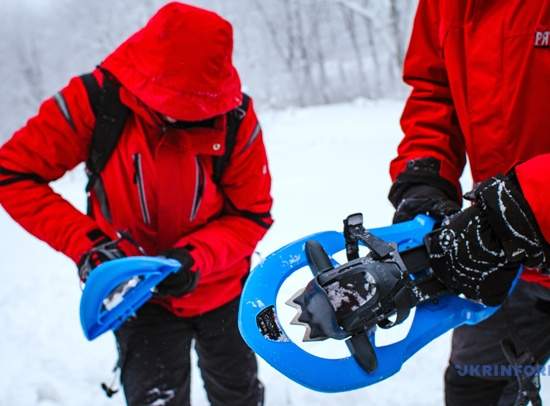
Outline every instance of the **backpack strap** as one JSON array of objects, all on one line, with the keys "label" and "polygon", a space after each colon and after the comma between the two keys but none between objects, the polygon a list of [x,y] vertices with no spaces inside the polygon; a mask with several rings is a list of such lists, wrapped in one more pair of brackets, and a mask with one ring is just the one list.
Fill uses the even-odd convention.
[{"label": "backpack strap", "polygon": [[88,73],[80,76],[81,79],[86,89],[87,94],[90,105],[95,116],[99,115],[97,111],[100,104],[100,95],[101,89],[98,82],[92,73]]},{"label": "backpack strap", "polygon": [[247,112],[250,101],[250,97],[243,93],[243,100],[241,105],[228,113],[227,116],[227,128],[225,144],[225,153],[221,156],[217,156],[213,158],[213,179],[216,184],[220,184],[223,173],[229,162],[235,146],[238,133],[241,124]]},{"label": "backpack strap", "polygon": [[[220,185],[223,174],[230,160],[235,147],[237,137],[240,126],[248,110],[250,99],[249,95],[243,94],[243,101],[241,105],[227,114],[227,127],[225,151],[222,156],[214,157],[213,166],[213,179],[216,184]],[[269,220],[271,216],[269,212],[261,213],[257,213],[240,209],[236,207],[228,196],[222,191],[225,201],[225,203],[231,212],[252,221],[265,229],[269,229],[271,224]],[[246,150],[259,134],[259,125],[257,125],[244,148]]]},{"label": "backpack strap", "polygon": [[89,153],[86,163],[86,170],[88,177],[86,188],[88,195],[88,214],[91,215],[90,192],[94,191],[99,202],[104,216],[110,222],[111,217],[106,195],[100,175],[110,158],[121,136],[130,110],[120,100],[119,94],[120,84],[109,72],[102,70],[104,77],[103,86],[100,86],[93,74],[90,73],[80,76],[86,89],[89,101],[96,118],[95,126],[93,130]]},{"label": "backpack strap", "polygon": [[122,104],[119,97],[120,84],[112,75],[103,70],[104,78],[103,85],[101,88],[92,73],[81,76],[87,91],[90,103],[96,117],[96,122],[92,137],[92,141],[90,147],[90,151],[86,165],[92,175],[99,175],[106,165],[116,146],[121,135],[129,113],[129,108]]}]

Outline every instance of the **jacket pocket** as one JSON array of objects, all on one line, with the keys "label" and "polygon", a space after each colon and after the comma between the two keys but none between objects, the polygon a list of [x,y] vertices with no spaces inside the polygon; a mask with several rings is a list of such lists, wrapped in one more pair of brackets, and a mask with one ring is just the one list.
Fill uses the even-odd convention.
[{"label": "jacket pocket", "polygon": [[194,221],[195,220],[201,204],[204,191],[204,183],[205,181],[204,170],[200,161],[198,157],[195,158],[196,171],[195,184],[193,202],[191,209],[189,220]]},{"label": "jacket pocket", "polygon": [[151,221],[149,209],[147,203],[147,199],[145,191],[143,176],[143,170],[142,165],[141,154],[136,153],[133,155],[134,171],[134,177],[133,181],[136,186],[142,217],[145,224],[150,225]]}]

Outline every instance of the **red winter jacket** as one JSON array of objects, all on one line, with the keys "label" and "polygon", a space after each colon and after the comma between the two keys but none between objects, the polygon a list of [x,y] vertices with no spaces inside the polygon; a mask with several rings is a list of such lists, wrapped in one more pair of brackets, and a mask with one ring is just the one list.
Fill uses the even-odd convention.
[{"label": "red winter jacket", "polygon": [[[196,269],[200,274],[197,289],[184,297],[167,299],[162,303],[180,316],[197,315],[225,304],[240,294],[254,248],[271,224],[270,176],[259,124],[251,102],[242,121],[231,158],[218,185],[212,179],[212,157],[224,154],[227,112],[239,106],[242,100],[239,77],[231,62],[232,46],[232,29],[230,24],[214,13],[174,2],[162,8],[145,27],[127,40],[100,65],[121,81],[120,99],[131,111],[118,145],[101,175],[113,219],[109,223],[102,214],[96,196],[92,195],[93,217],[83,215],[47,185],[87,159],[95,119],[81,78],[73,78],[59,94],[43,103],[39,112],[0,149],[0,202],[9,214],[28,231],[76,261],[93,246],[88,233],[98,227],[113,237],[118,230],[126,230],[151,256],[172,247],[191,246]],[[183,120],[199,120],[219,115],[215,127],[180,130],[163,128],[152,110]],[[93,74],[102,83],[102,73],[97,69]]]},{"label": "red winter jacket", "polygon": [[[510,171],[514,166],[523,192],[547,241],[550,241],[550,61],[550,0],[490,0],[484,1],[420,0],[404,68],[404,79],[413,89],[406,104],[401,123],[405,136],[398,149],[398,157],[392,161],[390,170],[393,181],[404,170],[408,161],[415,158],[432,157],[441,161],[441,175],[460,189],[458,181],[468,156],[474,181],[478,182],[498,174]],[[529,270],[523,277],[550,287],[550,278]]]}]

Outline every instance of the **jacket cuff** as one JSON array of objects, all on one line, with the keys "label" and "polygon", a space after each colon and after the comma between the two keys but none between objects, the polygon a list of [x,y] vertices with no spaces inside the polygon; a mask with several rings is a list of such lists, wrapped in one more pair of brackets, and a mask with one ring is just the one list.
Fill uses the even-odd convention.
[{"label": "jacket cuff", "polygon": [[546,242],[550,242],[550,204],[548,200],[548,175],[550,172],[550,154],[543,154],[529,160],[516,166],[514,171],[520,188],[535,218],[537,224]]},{"label": "jacket cuff", "polygon": [[428,157],[409,160],[406,164],[405,168],[397,175],[390,190],[388,198],[393,205],[397,207],[410,188],[419,185],[426,185],[434,188],[440,191],[451,200],[460,204],[462,198],[460,186],[454,184],[442,175],[442,162],[434,158]]},{"label": "jacket cuff", "polygon": [[176,249],[185,249],[192,260],[193,264],[190,270],[193,272],[197,272],[204,273],[208,266],[208,263],[203,250],[195,244],[190,243],[189,238],[183,238],[176,243],[173,248]]}]

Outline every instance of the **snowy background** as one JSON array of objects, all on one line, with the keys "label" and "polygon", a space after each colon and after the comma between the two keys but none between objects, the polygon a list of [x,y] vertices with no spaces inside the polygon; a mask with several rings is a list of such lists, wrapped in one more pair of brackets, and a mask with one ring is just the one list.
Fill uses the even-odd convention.
[{"label": "snowy background", "polygon": [[[191,2],[220,11],[236,25],[236,60],[248,92],[257,99],[272,171],[275,225],[257,248],[262,256],[297,238],[319,230],[340,229],[344,216],[362,210],[367,226],[388,225],[393,211],[386,198],[390,183],[387,169],[401,135],[398,122],[406,90],[399,80],[402,57],[415,4],[414,0],[242,0],[236,1],[204,0]],[[100,390],[100,382],[109,381],[116,357],[113,337],[108,334],[89,344],[81,333],[78,316],[80,290],[73,263],[24,232],[0,208],[0,272],[4,280],[0,287],[0,405],[33,406],[123,406],[122,394],[109,401]],[[163,1],[127,0],[85,2],[78,0],[0,0],[0,75],[5,83],[0,94],[0,144],[35,111],[41,99],[54,93],[72,75],[88,71],[125,36],[138,28]],[[445,335],[417,354],[397,375],[377,385],[357,391],[333,395],[315,393],[293,383],[261,361],[259,374],[266,385],[267,406],[345,405],[442,405],[442,374],[448,358],[450,335]],[[55,189],[80,208],[84,208],[84,181],[81,167],[55,184]],[[196,367],[193,373],[192,401],[195,406],[208,405]],[[543,398],[550,399],[550,388],[544,389]],[[340,350],[329,346],[324,353]]]},{"label": "snowy background", "polygon": [[[407,92],[400,80],[402,58],[407,42],[416,0],[189,0],[189,2],[217,11],[233,23],[235,34],[235,62],[241,74],[246,91],[253,95],[258,106],[265,108],[316,105],[353,100],[358,97],[373,99],[402,97]],[[0,142],[18,128],[44,98],[52,95],[68,82],[69,77],[90,71],[125,38],[143,25],[166,0],[0,0],[0,76],[4,84],[0,93]]]}]

